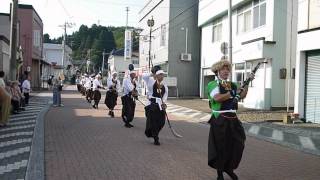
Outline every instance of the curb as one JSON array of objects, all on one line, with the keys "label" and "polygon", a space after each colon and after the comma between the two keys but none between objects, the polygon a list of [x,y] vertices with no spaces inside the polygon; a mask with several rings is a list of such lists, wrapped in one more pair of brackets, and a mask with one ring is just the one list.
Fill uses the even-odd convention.
[{"label": "curb", "polygon": [[33,137],[30,154],[25,177],[25,180],[44,180],[45,178],[45,174],[44,155],[44,139],[45,141],[44,132],[44,118],[47,113],[49,110],[51,105],[50,105],[48,101],[48,105],[42,109],[40,113],[38,115],[36,120],[36,124]]}]

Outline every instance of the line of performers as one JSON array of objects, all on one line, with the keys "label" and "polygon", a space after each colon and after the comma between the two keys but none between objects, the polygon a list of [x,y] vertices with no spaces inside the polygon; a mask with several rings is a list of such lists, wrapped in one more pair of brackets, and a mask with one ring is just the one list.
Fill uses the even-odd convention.
[{"label": "line of performers", "polygon": [[[149,138],[154,138],[154,145],[160,145],[159,138],[159,133],[165,124],[166,116],[166,103],[168,95],[168,88],[163,81],[165,72],[158,66],[154,66],[151,71],[151,73],[145,73],[141,76],[147,87],[147,97],[148,101],[145,106],[146,124],[145,135]],[[76,80],[78,90],[82,95],[86,97],[87,102],[92,104],[92,108],[98,109],[98,105],[101,99],[101,94],[100,89],[106,89],[105,103],[109,110],[108,116],[114,117],[114,109],[117,104],[117,98],[122,90],[121,87],[117,72],[112,72],[111,76],[107,80],[107,88],[104,88],[101,81],[101,75],[99,74],[91,77],[86,74]],[[137,86],[137,73],[133,70],[128,73],[130,74],[123,81],[122,85],[123,91],[123,95],[121,96],[122,110],[121,115],[125,128],[133,128],[132,122],[134,118],[136,105],[136,101],[139,101]]]},{"label": "line of performers", "polygon": [[[244,99],[248,91],[248,86],[239,88],[236,83],[227,81],[232,69],[230,62],[226,60],[222,60],[212,65],[212,70],[216,75],[216,80],[209,82],[207,89],[210,102],[210,107],[212,111],[212,115],[209,121],[210,127],[208,146],[208,165],[217,170],[217,180],[224,180],[223,173],[227,173],[233,180],[239,179],[233,170],[239,166],[242,156],[245,144],[246,136],[241,122],[238,118],[236,114],[238,99]],[[159,138],[159,133],[165,124],[166,112],[166,102],[168,95],[168,87],[163,83],[164,73],[159,66],[154,66],[150,74],[143,74],[142,78],[145,82],[147,87],[147,93],[148,103],[145,107],[145,114],[147,119],[146,124],[145,135],[150,138],[154,138],[154,145],[160,145]],[[137,74],[131,70],[130,76],[123,80],[123,86],[124,94],[121,98],[122,104],[122,118],[126,128],[134,127],[131,123],[134,117],[136,102],[138,99],[138,94],[136,90],[137,85],[135,80]],[[93,92],[94,107],[98,107],[97,103],[101,96],[98,92],[102,86],[100,82],[98,83],[100,76],[96,76],[95,80],[90,80],[87,76],[83,82],[83,87],[78,86],[80,91],[87,97],[88,103]],[[108,87],[105,102],[109,109],[109,115],[114,116],[113,112],[118,95],[120,83],[115,72],[108,80]],[[249,80],[254,80],[254,74],[250,74]]]}]

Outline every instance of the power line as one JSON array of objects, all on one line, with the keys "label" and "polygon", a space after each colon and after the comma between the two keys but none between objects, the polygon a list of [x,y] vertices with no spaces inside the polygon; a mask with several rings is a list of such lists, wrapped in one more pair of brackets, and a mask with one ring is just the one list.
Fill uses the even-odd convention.
[{"label": "power line", "polygon": [[65,7],[61,1],[62,0],[58,0],[59,3],[65,12],[69,17],[70,19],[71,17],[71,15],[70,14]]}]

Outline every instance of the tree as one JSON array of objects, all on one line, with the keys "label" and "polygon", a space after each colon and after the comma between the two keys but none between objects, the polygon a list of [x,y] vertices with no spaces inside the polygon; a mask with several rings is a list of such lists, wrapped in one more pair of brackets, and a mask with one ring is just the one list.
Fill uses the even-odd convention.
[{"label": "tree", "polygon": [[43,39],[44,43],[51,43],[52,39],[51,41],[49,34],[47,34],[47,33],[43,35]]}]

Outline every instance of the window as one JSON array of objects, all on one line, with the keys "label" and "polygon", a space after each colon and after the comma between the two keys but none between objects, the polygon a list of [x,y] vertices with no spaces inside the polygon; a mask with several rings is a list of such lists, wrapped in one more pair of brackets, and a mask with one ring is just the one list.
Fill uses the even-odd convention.
[{"label": "window", "polygon": [[237,32],[239,33],[243,33],[248,31],[251,30],[251,22],[252,20],[251,9],[246,9],[248,10],[242,11],[242,12],[238,14],[237,19]]},{"label": "window", "polygon": [[36,47],[40,47],[40,41],[41,39],[40,34],[40,30],[34,30],[33,33],[33,45]]},{"label": "window", "polygon": [[248,4],[249,5],[244,6],[240,9],[238,9],[237,22],[237,33],[244,33],[249,31],[252,29],[257,28],[266,24],[266,4],[265,0],[254,0],[253,2]]},{"label": "window", "polygon": [[222,23],[218,23],[220,24],[217,24],[213,26],[212,41],[213,42],[221,41],[222,39]]},{"label": "window", "polygon": [[256,0],[254,1],[253,14],[253,28],[255,28],[259,27],[263,25],[265,25],[266,21],[266,5],[265,0]]},{"label": "window", "polygon": [[245,63],[239,63],[235,64],[235,70],[244,70],[245,68]]},{"label": "window", "polygon": [[309,12],[309,27],[310,29],[320,27],[320,20],[319,22],[320,16],[320,0],[310,0],[309,3],[310,3],[309,6],[310,7]]},{"label": "window", "polygon": [[161,33],[160,46],[165,46],[166,44],[166,25],[161,25]]}]

